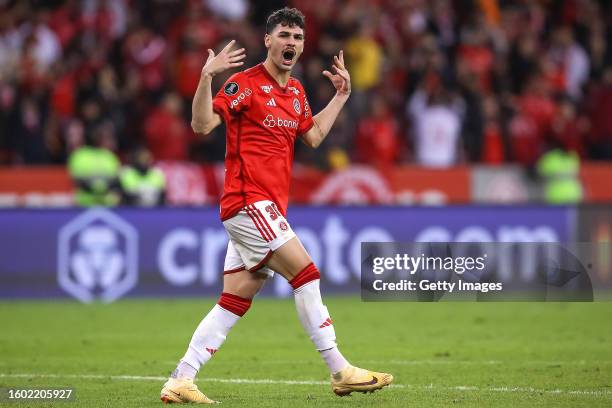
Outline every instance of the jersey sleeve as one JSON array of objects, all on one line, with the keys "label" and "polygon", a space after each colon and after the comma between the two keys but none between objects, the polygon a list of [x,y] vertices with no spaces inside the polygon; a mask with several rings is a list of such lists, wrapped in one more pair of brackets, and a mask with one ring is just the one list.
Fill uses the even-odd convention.
[{"label": "jersey sleeve", "polygon": [[302,96],[302,104],[303,108],[299,118],[298,130],[297,132],[299,137],[310,130],[314,124],[312,117],[313,116],[308,100],[307,96],[303,88],[300,83],[301,94]]},{"label": "jersey sleeve", "polygon": [[226,123],[230,122],[231,117],[247,110],[250,106],[253,92],[250,88],[248,79],[244,73],[240,72],[231,76],[225,83],[217,93],[213,99],[213,109],[215,113],[219,114]]}]

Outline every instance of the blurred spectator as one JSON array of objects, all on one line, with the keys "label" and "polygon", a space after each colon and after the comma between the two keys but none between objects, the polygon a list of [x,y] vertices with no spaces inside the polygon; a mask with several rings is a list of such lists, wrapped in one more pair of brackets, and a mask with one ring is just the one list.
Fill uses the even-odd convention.
[{"label": "blurred spectator", "polygon": [[595,19],[594,23],[591,28],[590,36],[588,40],[588,48],[590,60],[591,74],[591,78],[601,79],[604,70],[612,64],[612,50],[606,40],[607,33],[611,29],[607,26],[599,19]]},{"label": "blurred spectator", "polygon": [[76,119],[67,123],[64,134],[65,134],[63,142],[64,142],[66,151],[67,151],[68,155],[72,154],[76,150],[85,144],[85,130],[83,125],[81,121]]},{"label": "blurred spectator", "polygon": [[400,145],[399,126],[396,120],[391,113],[387,104],[382,97],[377,96],[372,99],[370,106],[368,110],[368,115],[359,121],[357,129],[356,142],[356,156],[358,161],[380,167],[391,165],[396,163],[400,154]]},{"label": "blurred spectator", "polygon": [[370,22],[366,21],[360,24],[359,29],[355,36],[349,38],[346,44],[347,55],[348,59],[347,63],[351,74],[351,80],[353,89],[358,92],[362,91],[366,91],[374,87],[380,82],[383,57],[383,50],[374,38],[374,28]]},{"label": "blurred spectator", "polygon": [[518,93],[522,92],[523,88],[527,81],[537,71],[539,54],[538,43],[537,37],[532,33],[525,33],[519,37],[517,42],[513,44],[509,57],[510,72],[512,73],[511,88],[513,92]]},{"label": "blurred spectator", "polygon": [[506,147],[504,141],[504,129],[500,115],[500,109],[495,98],[489,96],[484,101],[484,128],[482,152],[481,161],[486,164],[493,165],[497,165],[503,163],[507,158]]},{"label": "blurred spectator", "polygon": [[413,124],[415,160],[417,164],[428,167],[449,167],[458,163],[460,155],[459,145],[460,141],[461,121],[457,106],[453,102],[450,94],[445,89],[440,89],[429,95],[422,90],[416,91],[411,98],[408,110]]},{"label": "blurred spectator", "polygon": [[111,145],[108,130],[101,126],[93,131],[91,143],[78,148],[71,154],[68,160],[68,169],[75,185],[75,204],[85,207],[96,206],[114,206],[120,203],[120,195],[118,187],[118,179],[120,164],[119,160],[110,149]]},{"label": "blurred spectator", "polygon": [[587,119],[578,115],[574,104],[570,99],[566,98],[559,103],[557,111],[552,123],[551,130],[552,145],[557,145],[568,151],[575,152],[580,157],[585,156],[585,145],[584,147],[585,136],[588,132],[589,124]]},{"label": "blurred spectator", "polygon": [[147,117],[144,126],[146,139],[148,147],[152,153],[155,161],[170,160],[188,160],[190,143],[195,140],[195,135],[185,122],[181,114],[182,108],[182,100],[174,93],[165,94],[161,105],[151,111]]},{"label": "blurred spectator", "polygon": [[174,80],[177,92],[187,101],[191,101],[196,90],[207,49],[216,47],[221,38],[221,26],[212,16],[206,14],[201,2],[188,2],[188,12],[181,16],[169,27],[168,36],[169,43],[175,47],[176,61],[174,68]]},{"label": "blurred spectator", "polygon": [[206,0],[208,7],[216,14],[228,20],[235,21],[240,21],[244,20],[248,11],[248,5],[247,1],[243,0]]},{"label": "blurred spectator", "polygon": [[482,80],[477,74],[464,64],[460,63],[458,66],[458,82],[459,90],[464,106],[463,105],[462,137],[467,155],[468,161],[477,162],[481,160],[486,141],[483,141],[484,133],[485,121],[483,109]]},{"label": "blurred spectator", "polygon": [[43,164],[49,161],[49,153],[45,136],[48,117],[44,109],[44,104],[42,104],[32,97],[25,97],[19,103],[15,105],[16,109],[13,114],[15,115],[12,119],[12,125],[8,129],[9,144],[13,152],[13,162],[23,164]]},{"label": "blurred spectator", "polygon": [[612,115],[611,111],[612,103],[612,67],[608,67],[603,74],[603,80],[601,84],[594,85],[587,105],[591,127],[588,139],[590,156],[595,159],[612,160]]},{"label": "blurred spectator", "polygon": [[576,152],[557,147],[545,153],[539,160],[537,164],[538,175],[544,180],[544,201],[549,204],[576,204],[583,200],[583,188],[579,177],[580,163],[580,158]]},{"label": "blurred spectator", "polygon": [[381,73],[384,54],[381,47],[374,37],[374,28],[370,22],[366,20],[360,24],[357,32],[353,37],[349,38],[346,44],[347,62],[347,66],[351,75],[351,81],[353,92],[353,97],[350,102],[355,115],[360,116],[366,107],[367,92],[377,85],[381,79]]},{"label": "blurred spectator", "polygon": [[546,136],[550,132],[553,119],[556,112],[556,106],[551,96],[551,90],[549,84],[542,75],[534,75],[529,80],[523,93],[516,98],[514,102],[515,115],[511,120],[509,127],[513,156],[514,160],[528,166],[533,165],[543,152]]},{"label": "blurred spectator", "polygon": [[[329,68],[331,57],[343,48],[354,85],[344,123],[337,123],[327,141],[315,152],[296,147],[296,161],[326,168],[348,165],[348,157],[365,160],[353,151],[368,125],[389,136],[391,127],[407,124],[415,140],[415,155],[409,156],[399,137],[398,154],[388,149],[376,159],[378,165],[412,162],[428,163],[433,153],[440,156],[433,162],[446,166],[458,163],[464,149],[468,162],[502,163],[507,161],[532,166],[554,141],[577,151],[585,159],[612,159],[612,117],[609,113],[611,87],[612,45],[610,41],[612,2],[600,0],[513,1],[483,0],[461,2],[448,0],[371,1],[359,0],[290,0],[287,5],[299,7],[307,16],[305,51],[293,74],[303,81],[314,112],[321,110],[334,93],[321,71]],[[0,164],[64,163],[83,137],[104,122],[109,141],[122,154],[144,142],[157,160],[192,160],[215,162],[225,159],[222,126],[211,139],[196,142],[189,126],[190,105],[209,47],[218,51],[232,37],[248,50],[245,68],[264,60],[263,27],[268,12],[286,4],[282,1],[250,2],[243,0],[169,0],[150,2],[122,0],[69,0],[48,2],[0,1]],[[421,93],[452,101],[425,106],[424,112],[443,112],[445,143],[420,128],[422,116],[410,114],[405,124],[402,111]],[[385,119],[367,109],[382,97],[385,102]],[[380,136],[375,142],[392,146],[394,137]],[[217,88],[228,76],[218,76],[213,87]],[[452,123],[456,123],[460,134],[455,134]]]},{"label": "blurred spectator", "polygon": [[494,59],[493,51],[488,43],[488,37],[484,26],[481,21],[479,24],[465,29],[462,35],[462,41],[458,51],[459,63],[464,63],[472,74],[476,76],[480,84],[480,88],[485,91],[489,90],[491,86],[491,76]]},{"label": "blurred spectator", "polygon": [[554,34],[554,44],[550,51],[550,57],[553,62],[558,73],[563,79],[563,90],[572,97],[577,100],[582,96],[582,88],[588,78],[590,69],[588,56],[583,47],[574,40],[574,36],[571,28],[566,26],[558,29]]},{"label": "blurred spectator", "polygon": [[11,146],[11,134],[17,114],[16,90],[12,85],[0,83],[0,164],[8,163],[12,162],[13,146]]},{"label": "blurred spectator", "polygon": [[128,35],[125,41],[123,51],[126,62],[126,69],[134,71],[138,75],[139,81],[145,90],[153,94],[160,91],[163,87],[166,73],[165,71],[166,43],[165,39],[155,33],[151,30],[145,27],[138,27]]},{"label": "blurred spectator", "polygon": [[189,101],[195,93],[199,82],[202,68],[202,53],[197,46],[197,45],[190,40],[186,40],[178,56],[176,64],[176,73],[175,77],[177,91],[185,101]]},{"label": "blurred spectator", "polygon": [[163,205],[165,202],[165,191],[166,183],[164,174],[161,170],[153,166],[153,162],[151,154],[146,148],[139,146],[130,153],[127,164],[122,167],[119,178],[122,194],[122,204],[147,207]]}]

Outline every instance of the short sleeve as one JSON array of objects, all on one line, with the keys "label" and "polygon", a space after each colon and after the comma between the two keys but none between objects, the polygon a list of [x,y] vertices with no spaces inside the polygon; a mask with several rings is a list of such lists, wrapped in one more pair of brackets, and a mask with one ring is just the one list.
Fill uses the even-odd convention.
[{"label": "short sleeve", "polygon": [[231,76],[225,83],[217,93],[213,99],[213,110],[222,117],[225,122],[228,123],[232,115],[236,115],[246,110],[250,107],[253,92],[249,87],[249,81],[242,71]]},{"label": "short sleeve", "polygon": [[313,115],[306,94],[302,88],[301,96],[303,94],[302,104],[303,108],[300,114],[300,118],[297,132],[299,137],[310,130],[314,124],[312,117]]}]

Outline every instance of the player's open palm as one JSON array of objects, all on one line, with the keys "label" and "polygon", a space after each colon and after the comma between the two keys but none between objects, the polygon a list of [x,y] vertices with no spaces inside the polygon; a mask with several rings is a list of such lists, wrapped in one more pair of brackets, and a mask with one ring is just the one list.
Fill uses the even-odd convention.
[{"label": "player's open palm", "polygon": [[323,75],[329,78],[336,90],[339,94],[348,95],[350,94],[351,90],[350,74],[349,73],[345,66],[343,52],[341,49],[338,56],[334,56],[334,62],[332,68],[335,74],[333,74],[327,70],[323,71]]},{"label": "player's open palm", "polygon": [[246,56],[244,47],[233,51],[231,50],[235,43],[235,40],[231,40],[216,56],[212,49],[208,49],[209,54],[206,62],[202,70],[202,74],[208,74],[213,76],[226,70],[231,68],[238,67],[244,64],[243,60]]}]

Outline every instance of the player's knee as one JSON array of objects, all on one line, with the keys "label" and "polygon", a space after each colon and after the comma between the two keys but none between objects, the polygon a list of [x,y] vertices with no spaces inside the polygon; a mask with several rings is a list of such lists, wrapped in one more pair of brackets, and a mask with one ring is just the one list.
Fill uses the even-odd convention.
[{"label": "player's knee", "polygon": [[223,292],[238,296],[244,298],[251,299],[256,296],[264,285],[269,275],[257,272],[253,273],[246,271],[241,271],[241,272],[225,276],[224,279]]}]

